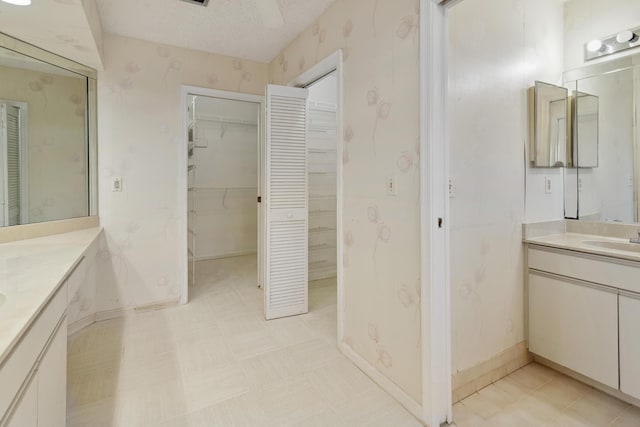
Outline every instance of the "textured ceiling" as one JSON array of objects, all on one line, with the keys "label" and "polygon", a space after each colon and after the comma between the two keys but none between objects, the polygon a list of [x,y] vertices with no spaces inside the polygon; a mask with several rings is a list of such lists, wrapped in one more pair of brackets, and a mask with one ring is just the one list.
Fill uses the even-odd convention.
[{"label": "textured ceiling", "polygon": [[177,0],[97,0],[103,28],[107,32],[154,42],[199,50],[263,62],[269,62],[300,33],[312,23],[334,0],[277,0],[284,18],[285,25],[277,29],[270,29],[266,27],[255,4],[268,0],[210,0],[207,8]]}]

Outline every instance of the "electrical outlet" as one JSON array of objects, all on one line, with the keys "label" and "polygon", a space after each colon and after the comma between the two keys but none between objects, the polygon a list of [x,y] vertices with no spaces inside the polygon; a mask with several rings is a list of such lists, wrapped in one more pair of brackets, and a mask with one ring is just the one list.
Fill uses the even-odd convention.
[{"label": "electrical outlet", "polygon": [[455,198],[455,187],[454,183],[452,179],[449,179],[448,183],[448,187],[449,197],[451,199]]},{"label": "electrical outlet", "polygon": [[390,176],[387,180],[387,194],[389,195],[396,196],[397,194],[397,188],[396,177],[394,176]]},{"label": "electrical outlet", "polygon": [[545,185],[545,193],[547,194],[551,194],[552,192],[552,181],[550,177],[544,177]]},{"label": "electrical outlet", "polygon": [[581,192],[583,188],[583,185],[582,178],[578,178],[578,191]]},{"label": "electrical outlet", "polygon": [[122,177],[114,177],[112,183],[112,191],[115,192],[122,192]]}]

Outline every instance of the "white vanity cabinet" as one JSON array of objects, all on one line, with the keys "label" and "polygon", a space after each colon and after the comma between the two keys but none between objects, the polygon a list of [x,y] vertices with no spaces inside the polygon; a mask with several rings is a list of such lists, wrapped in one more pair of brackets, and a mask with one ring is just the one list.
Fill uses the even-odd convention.
[{"label": "white vanity cabinet", "polygon": [[66,318],[58,328],[36,369],[32,373],[28,381],[27,386],[18,398],[17,403],[8,420],[6,427],[64,427],[66,423],[66,361],[67,351]]},{"label": "white vanity cabinet", "polygon": [[15,346],[7,358],[0,366],[0,415],[0,426],[5,427],[62,427],[66,425],[66,375],[67,329],[66,317],[67,287],[65,281],[43,309]]},{"label": "white vanity cabinet", "polygon": [[539,272],[529,272],[529,350],[536,354],[616,389],[618,388],[617,324],[618,320],[617,294],[605,288],[599,288],[575,281]]},{"label": "white vanity cabinet", "polygon": [[33,244],[35,256],[12,256],[0,259],[0,276],[4,280],[0,288],[6,299],[0,312],[0,427],[66,427],[67,367],[67,338],[70,325],[79,329],[92,323],[95,319],[94,307],[96,274],[95,264],[102,230],[96,227],[57,235],[2,244],[2,253],[28,253],[29,246]]},{"label": "white vanity cabinet", "polygon": [[640,400],[640,295],[628,294],[623,293],[619,297],[619,324],[620,356],[620,390],[625,393]]},{"label": "white vanity cabinet", "polygon": [[640,400],[640,262],[625,259],[530,244],[527,251],[528,273],[528,336],[529,350],[534,354],[606,386],[611,390]]}]

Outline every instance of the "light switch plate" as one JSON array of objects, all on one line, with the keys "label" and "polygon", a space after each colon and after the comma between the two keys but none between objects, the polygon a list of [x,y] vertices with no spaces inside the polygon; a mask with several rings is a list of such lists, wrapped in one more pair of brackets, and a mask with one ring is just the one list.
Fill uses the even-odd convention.
[{"label": "light switch plate", "polygon": [[122,177],[114,177],[112,183],[112,191],[115,192],[122,192]]},{"label": "light switch plate", "polygon": [[389,195],[396,196],[397,194],[397,181],[395,176],[389,176],[387,180],[387,185],[386,183],[387,189],[387,194]]},{"label": "light switch plate", "polygon": [[550,177],[546,176],[544,177],[545,185],[545,193],[547,194],[551,194],[552,192],[552,181]]}]

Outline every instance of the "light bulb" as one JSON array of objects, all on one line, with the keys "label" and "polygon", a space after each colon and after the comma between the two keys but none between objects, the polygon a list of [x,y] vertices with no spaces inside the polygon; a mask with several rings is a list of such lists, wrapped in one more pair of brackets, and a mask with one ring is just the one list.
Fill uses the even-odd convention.
[{"label": "light bulb", "polygon": [[630,42],[628,43],[634,42],[638,40],[638,35],[631,31],[627,30],[627,31],[620,32],[616,37],[616,41],[619,43],[625,43]]},{"label": "light bulb", "polygon": [[6,3],[7,3],[20,6],[27,6],[31,5],[31,0],[0,0],[2,1]]},{"label": "light bulb", "polygon": [[603,51],[605,47],[602,42],[601,40],[596,39],[591,41],[587,44],[587,50],[590,52],[596,52]]}]

